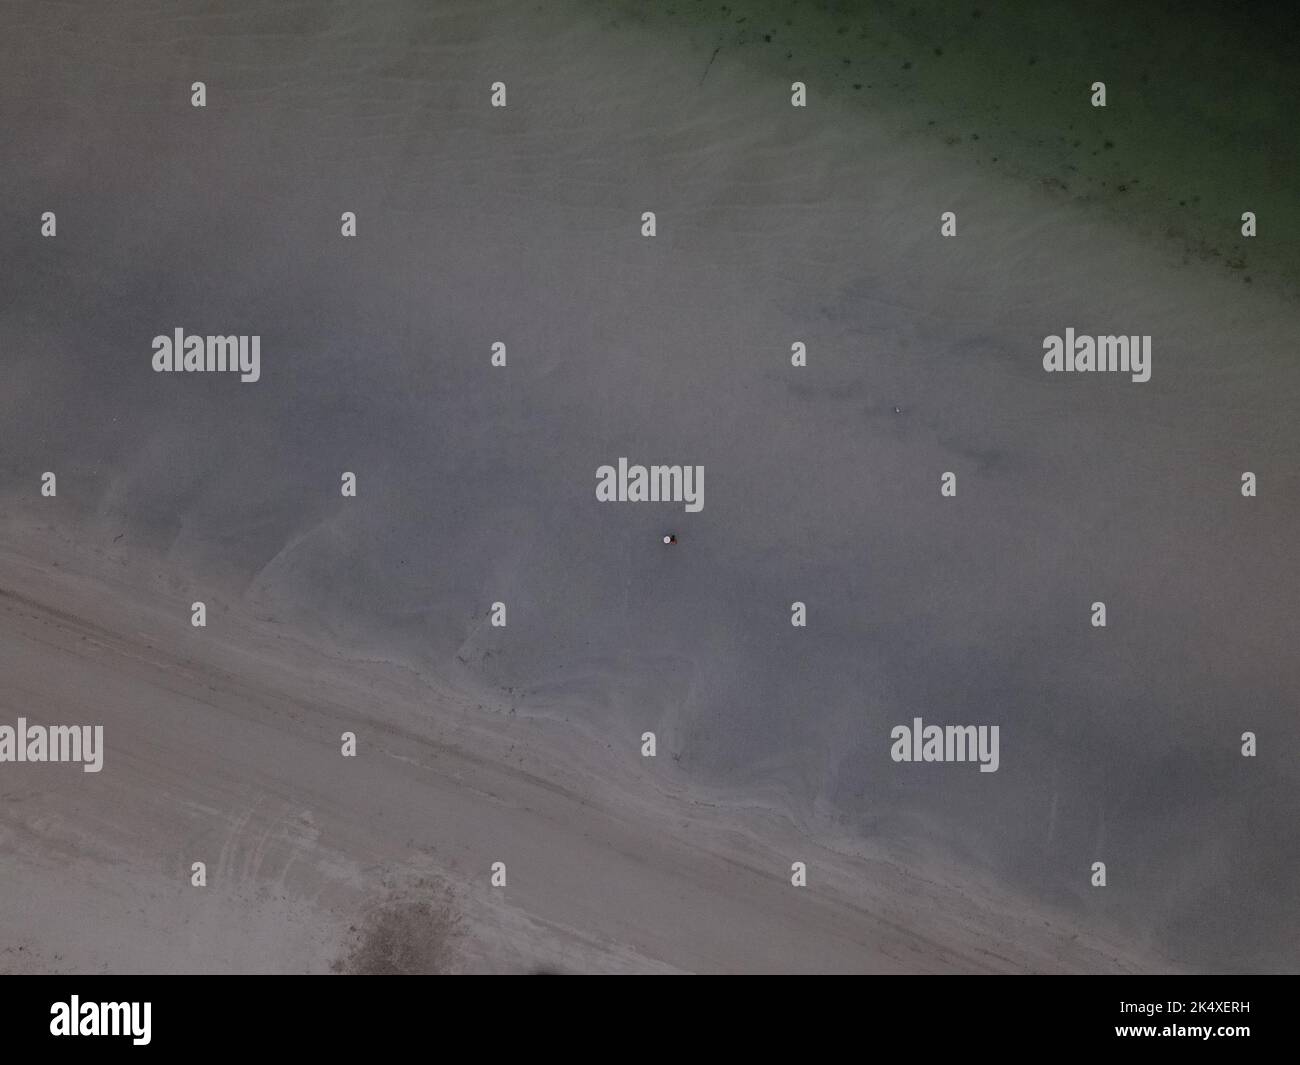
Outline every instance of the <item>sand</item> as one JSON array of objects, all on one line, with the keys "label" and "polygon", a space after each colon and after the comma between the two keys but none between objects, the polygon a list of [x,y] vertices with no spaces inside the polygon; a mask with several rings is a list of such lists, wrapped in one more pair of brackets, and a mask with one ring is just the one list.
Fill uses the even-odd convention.
[{"label": "sand", "polygon": [[[1283,279],[1260,285],[1038,183],[956,156],[898,101],[877,110],[837,83],[803,113],[789,106],[789,76],[690,29],[676,36],[589,4],[347,4],[15,8],[0,53],[12,118],[3,131],[10,290],[0,316],[4,718],[104,724],[105,770],[3,765],[2,964],[41,971],[326,971],[361,956],[357,937],[395,938],[382,913],[428,923],[451,891],[456,968],[474,971],[1049,971],[1294,970],[1300,938],[1295,625],[1297,310]],[[1043,374],[1041,338],[1067,329],[1152,335],[1151,382]],[[150,371],[151,338],[176,330],[262,336],[258,383]],[[1001,727],[1000,770],[891,762],[890,728],[915,718]],[[707,467],[705,508],[598,503],[595,470],[620,458]],[[59,237],[39,238],[40,211],[58,211]],[[487,107],[495,79],[510,86],[506,110]],[[958,213],[959,237],[937,236],[944,210]],[[1241,471],[1259,475],[1259,498],[1240,497]],[[1108,629],[1088,626],[1093,601],[1107,601]],[[358,213],[356,240],[339,236],[340,212]],[[809,604],[809,628],[789,626],[794,600]],[[939,496],[942,472],[958,473],[957,499]],[[1257,759],[1239,755],[1244,730],[1260,736]],[[207,628],[189,626],[192,601],[208,604]],[[208,107],[190,107],[192,81],[207,82]],[[340,757],[342,732],[357,732],[358,758]],[[487,623],[495,601],[509,604],[508,628]],[[190,887],[191,862],[207,862],[208,886]],[[58,497],[38,493],[45,470],[58,472]],[[357,498],[340,497],[342,472],[358,474]],[[792,342],[807,343],[808,367],[790,367]],[[808,887],[790,885],[793,861],[808,863]],[[508,344],[508,368],[489,366],[496,340]],[[638,753],[645,730],[658,735],[656,759]]]},{"label": "sand", "polygon": [[[793,821],[778,810],[686,786],[678,774],[641,768],[635,751],[614,752],[568,722],[522,717],[506,703],[476,703],[392,662],[361,661],[294,638],[273,622],[222,609],[220,632],[188,632],[174,624],[166,596],[144,593],[137,559],[83,557],[53,529],[31,530],[25,554],[4,553],[0,596],[7,697],[37,719],[77,718],[94,692],[94,714],[110,737],[102,773],[88,776],[74,766],[6,766],[1,847],[6,872],[0,922],[7,931],[2,967],[9,972],[326,972],[349,968],[376,912],[397,914],[403,942],[430,919],[418,911],[401,927],[403,909],[422,902],[450,908],[459,926],[430,969],[458,972],[861,972],[1137,970],[1139,960],[971,879],[952,883],[919,855],[895,856]],[[339,738],[347,730],[359,736],[357,758],[342,759]],[[507,858],[506,887],[489,886],[491,864]],[[790,862],[806,862],[810,884],[792,888]],[[193,861],[206,861],[207,886],[189,885]],[[147,578],[165,588],[172,578],[160,570]]]}]

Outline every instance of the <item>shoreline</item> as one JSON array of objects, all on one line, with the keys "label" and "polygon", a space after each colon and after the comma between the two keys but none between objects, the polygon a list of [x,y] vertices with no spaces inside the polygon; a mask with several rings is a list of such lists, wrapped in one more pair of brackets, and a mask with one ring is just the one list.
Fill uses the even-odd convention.
[{"label": "shoreline", "polygon": [[[1,43],[25,192],[11,200],[13,294],[0,325],[11,385],[0,397],[0,490],[26,600],[9,612],[16,703],[49,700],[48,721],[72,720],[78,691],[115,698],[120,725],[146,750],[138,786],[112,784],[117,820],[65,795],[44,821],[34,787],[16,833],[54,881],[88,823],[145,865],[155,827],[178,864],[191,839],[226,858],[221,877],[252,894],[284,877],[324,908],[286,957],[318,959],[374,891],[398,893],[451,852],[481,866],[498,838],[532,856],[553,888],[507,914],[466,889],[479,928],[505,919],[517,946],[483,948],[482,967],[577,959],[626,966],[660,954],[694,967],[772,965],[775,949],[658,937],[684,880],[707,912],[754,888],[754,926],[779,938],[784,882],[769,867],[810,834],[848,853],[953,883],[939,908],[958,948],[919,946],[892,926],[918,919],[902,871],[871,897],[859,865],[804,928],[831,963],[977,965],[1006,909],[1061,908],[1075,925],[1124,924],[1119,942],[1208,971],[1294,966],[1297,839],[1293,548],[1300,512],[1294,425],[1300,417],[1295,301],[1143,234],[1038,178],[973,164],[989,135],[948,145],[913,93],[866,115],[850,87],[795,113],[784,74],[763,74],[706,32],[691,39],[605,25],[585,0],[545,11],[450,0],[314,16],[253,3],[166,19],[131,3],[84,11],[77,32],[62,32],[58,9],[30,4],[33,36]],[[1000,726],[1001,768],[984,776],[890,762],[889,729],[917,718]],[[603,507],[590,474],[624,455],[709,467],[708,508]],[[151,371],[149,338],[180,321],[204,334],[261,336],[258,382]],[[1042,339],[1067,331],[1153,336],[1151,380],[1043,372]],[[340,808],[331,797],[342,722],[362,713],[386,734],[382,763]],[[632,900],[636,958],[598,906],[588,913],[566,857],[605,868]],[[50,599],[38,528],[87,573]],[[454,823],[429,827],[407,809],[441,804],[490,833],[480,852]],[[861,902],[856,945],[836,946],[831,927],[844,899]],[[180,820],[162,818],[150,789],[197,795]],[[222,754],[194,781],[168,763],[207,746]],[[1055,949],[1031,926],[1017,964],[1045,964]],[[661,740],[655,777],[646,777],[635,739],[651,729]],[[717,806],[701,854],[679,835]],[[1089,863],[1105,857],[1115,880],[1103,893],[1088,886]],[[209,627],[200,639],[185,628],[191,601],[207,602]],[[486,89],[498,75],[511,85],[510,108],[492,111]],[[184,92],[200,68],[211,106],[193,110]],[[61,211],[56,241],[31,224],[48,205]],[[191,900],[178,888],[164,915],[180,928]],[[1259,759],[1241,759],[1238,736],[1259,733]],[[495,602],[509,603],[509,630],[486,623]],[[58,498],[39,495],[41,471],[58,471]],[[1090,603],[1109,607],[1110,629],[1089,627]],[[940,236],[940,211],[957,212],[958,237]],[[339,233],[343,208],[360,218],[355,241]],[[808,629],[789,625],[793,600],[808,604]],[[660,213],[653,242],[637,229],[647,209]],[[497,338],[510,347],[508,368],[488,362]],[[340,496],[340,472],[356,472],[358,495]],[[1258,474],[1259,496],[1241,496],[1242,471]]]},{"label": "shoreline", "polygon": [[[36,639],[46,652],[14,678],[35,719],[59,704],[61,682],[44,693],[28,686],[32,671],[98,677],[98,712],[108,723],[102,787],[34,766],[6,776],[7,813],[3,822],[5,971],[329,971],[346,952],[347,929],[371,910],[452,891],[465,925],[455,971],[779,971],[1163,971],[1165,966],[1098,942],[1060,916],[996,894],[963,871],[914,870],[859,843],[855,854],[749,802],[729,807],[725,789],[702,789],[610,755],[597,740],[560,722],[512,718],[504,706],[488,710],[395,664],[351,662],[267,623],[220,613],[227,630],[189,634],[184,616],[163,620],[158,599],[78,571],[88,560],[72,551],[41,559],[16,549],[12,526],[0,551],[0,624],[10,645]],[[509,860],[511,882],[500,894],[487,887],[488,859],[498,851],[513,859],[502,811],[551,826],[541,845],[522,848],[545,867]],[[335,730],[351,725],[373,770],[366,777],[386,801],[368,801],[330,748]],[[455,828],[435,828],[447,809],[428,802],[429,829],[390,803],[399,795],[447,800],[457,793]],[[81,910],[113,915],[80,943],[47,923],[56,915]],[[812,886],[795,890],[782,869],[790,853],[807,860]],[[208,856],[208,886],[188,886],[187,858]],[[39,812],[25,799],[31,788],[45,795]],[[728,898],[735,919],[715,919]]]},{"label": "shoreline", "polygon": [[[1233,21],[1231,6],[1210,2],[1172,7],[1161,20],[1156,9],[1115,0],[1090,3],[1084,16],[1070,0],[1043,0],[1030,6],[987,0],[903,0],[836,6],[787,0],[734,0],[726,5],[683,3],[649,8],[622,0],[576,0],[582,9],[608,16],[609,31],[653,33],[665,48],[698,52],[713,80],[730,61],[760,74],[779,98],[783,80],[802,79],[819,101],[886,125],[900,138],[944,147],[958,168],[981,171],[1030,191],[1044,191],[1094,225],[1120,225],[1172,261],[1207,264],[1245,288],[1263,288],[1294,305],[1300,301],[1300,222],[1290,177],[1300,170],[1300,135],[1282,101],[1297,98],[1300,79],[1287,51],[1300,19],[1279,9],[1251,13],[1264,19],[1247,34]],[[1258,215],[1259,236],[1243,239],[1239,214],[1248,209]],[[1106,108],[1088,106],[1090,86],[1099,78],[1108,86]]]}]

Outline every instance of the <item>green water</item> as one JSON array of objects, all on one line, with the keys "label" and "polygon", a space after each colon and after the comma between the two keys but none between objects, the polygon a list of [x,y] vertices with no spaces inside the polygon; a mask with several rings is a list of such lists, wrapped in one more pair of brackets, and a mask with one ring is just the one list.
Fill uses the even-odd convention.
[{"label": "green water", "polygon": [[[977,167],[1042,188],[1104,221],[1117,219],[1165,245],[1174,260],[1214,262],[1249,284],[1268,286],[1300,299],[1300,249],[1295,178],[1300,169],[1300,61],[1296,54],[1300,23],[1293,4],[1180,3],[950,0],[833,3],[769,0],[632,2],[591,1],[613,27],[649,35],[650,43],[698,51],[706,90],[710,57],[743,62],[760,76],[807,83],[812,107],[830,98],[870,111],[910,135],[934,138],[952,151],[954,167]],[[1256,214],[1259,235],[1248,239],[1240,233],[1244,210]],[[1105,82],[1107,106],[1091,106],[1091,85]]]}]

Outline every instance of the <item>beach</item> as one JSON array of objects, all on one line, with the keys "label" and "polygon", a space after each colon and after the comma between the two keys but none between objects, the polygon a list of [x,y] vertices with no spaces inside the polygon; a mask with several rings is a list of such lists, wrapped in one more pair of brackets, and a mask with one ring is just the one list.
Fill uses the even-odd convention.
[{"label": "beach", "polygon": [[[1227,200],[1219,169],[1181,235],[1168,233],[1178,153],[1143,160],[1148,212],[1069,187],[1013,122],[947,143],[964,114],[938,72],[912,93],[852,73],[822,21],[759,4],[741,27],[637,14],[629,4],[346,4],[15,7],[4,43],[7,292],[0,323],[7,386],[0,395],[0,615],[5,663],[0,722],[103,725],[104,766],[0,765],[0,968],[8,971],[351,972],[378,914],[455,916],[431,966],[461,972],[1040,972],[1295,971],[1300,928],[1295,629],[1299,306],[1280,215],[1285,171],[1210,128],[1205,144],[1243,157],[1241,202]],[[1000,729],[998,769],[891,759],[891,729],[915,721]],[[1067,333],[1149,337],[1149,375],[1044,373],[1044,340]],[[261,337],[258,377],[154,370],[152,339],[173,334]],[[623,461],[707,469],[704,505],[600,497],[601,471]],[[1104,117],[1079,84],[1079,121],[1121,148],[1137,77],[1115,80]],[[794,73],[762,34],[803,33]],[[1258,255],[1237,219],[1262,202]],[[40,237],[41,212],[57,213],[57,237]],[[808,85],[808,107],[791,107],[792,81]]]}]

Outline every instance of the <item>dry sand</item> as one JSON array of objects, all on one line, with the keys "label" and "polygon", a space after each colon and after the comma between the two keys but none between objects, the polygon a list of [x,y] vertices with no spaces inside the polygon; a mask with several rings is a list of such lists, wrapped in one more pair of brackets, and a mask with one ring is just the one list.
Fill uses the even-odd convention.
[{"label": "dry sand", "polygon": [[[124,552],[88,558],[53,529],[8,531],[0,566],[0,662],[7,682],[3,710],[43,721],[80,719],[90,702],[109,739],[102,773],[86,775],[75,766],[6,766],[0,829],[0,925],[7,933],[0,965],[8,972],[323,972],[389,957],[365,939],[386,910],[416,970],[524,972],[689,971],[1133,971],[1143,962],[969,876],[930,868],[923,854],[888,854],[753,804],[685,786],[679,774],[644,769],[633,747],[617,752],[566,721],[522,718],[505,703],[480,703],[396,664],[354,659],[230,608],[203,634],[176,625],[169,596],[181,582]],[[447,901],[459,924],[446,947],[417,948]],[[793,859],[809,864],[810,886],[796,891],[788,882]],[[361,737],[357,759],[341,759],[339,737],[347,729]],[[489,866],[507,856],[507,887],[488,887]],[[207,861],[208,887],[189,886],[190,863]]]}]

